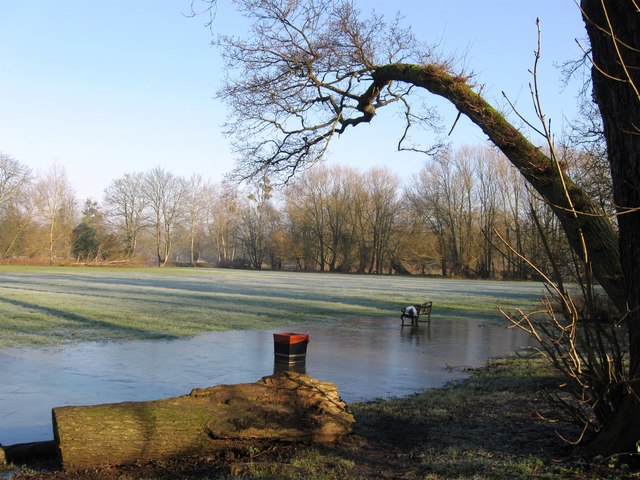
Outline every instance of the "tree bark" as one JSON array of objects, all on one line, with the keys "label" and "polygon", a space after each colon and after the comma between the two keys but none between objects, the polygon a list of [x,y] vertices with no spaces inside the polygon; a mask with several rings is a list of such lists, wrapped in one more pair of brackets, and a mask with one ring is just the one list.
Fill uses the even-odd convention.
[{"label": "tree bark", "polygon": [[331,383],[320,382],[305,375],[292,372],[281,372],[251,384],[225,385],[193,390],[189,395],[148,402],[130,402],[80,407],[62,407],[53,409],[54,438],[59,448],[62,464],[65,470],[75,470],[130,463],[141,460],[163,459],[202,454],[221,450],[237,442],[330,442],[351,432],[354,418],[338,395],[337,387]]},{"label": "tree bark", "polygon": [[581,5],[586,28],[591,43],[593,64],[592,75],[594,96],[602,116],[608,156],[611,170],[614,200],[619,213],[618,222],[620,236],[619,249],[624,277],[623,299],[625,319],[628,326],[630,346],[630,363],[627,394],[613,418],[603,429],[594,442],[584,450],[587,455],[607,455],[623,452],[637,453],[637,443],[640,439],[640,203],[640,47],[640,12],[632,2],[620,0],[582,0]]},{"label": "tree bark", "polygon": [[[513,126],[496,110],[467,84],[466,78],[451,75],[442,67],[435,65],[418,65],[397,63],[377,67],[373,73],[373,83],[360,99],[359,110],[373,112],[376,98],[383,87],[393,81],[405,82],[425,89],[448,100],[462,113],[472,120],[504,154],[534,188],[549,204],[559,219],[574,251],[592,266],[595,277],[621,312],[626,310],[626,299],[624,295],[622,271],[618,246],[618,234],[611,223],[596,206],[588,195],[563,172],[559,172],[555,163]],[[576,215],[569,204],[567,196],[571,198]],[[582,247],[583,237],[587,252]]]}]

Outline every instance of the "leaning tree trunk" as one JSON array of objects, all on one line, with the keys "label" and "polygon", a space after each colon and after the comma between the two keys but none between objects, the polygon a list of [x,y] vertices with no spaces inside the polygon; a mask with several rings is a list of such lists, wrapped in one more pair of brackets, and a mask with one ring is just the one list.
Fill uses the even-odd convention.
[{"label": "leaning tree trunk", "polygon": [[224,385],[203,389],[195,389],[189,395],[161,400],[144,402],[129,402],[79,407],[62,407],[53,409],[54,436],[59,448],[63,467],[67,470],[75,470],[130,463],[142,460],[164,459],[205,454],[234,446],[270,442],[330,442],[351,432],[354,418],[338,395],[337,388],[333,383],[320,382],[302,374],[283,372],[250,384]]},{"label": "leaning tree trunk", "polygon": [[374,116],[376,99],[384,87],[393,81],[409,83],[425,89],[448,100],[462,113],[479,126],[494,144],[498,147],[538,193],[545,199],[559,219],[574,251],[585,261],[590,263],[595,277],[618,308],[623,312],[626,304],[622,286],[622,273],[618,247],[618,236],[613,226],[582,188],[576,184],[562,171],[558,171],[557,165],[510,123],[480,95],[469,86],[465,77],[452,75],[439,65],[418,65],[397,63],[377,67],[373,73],[373,83],[360,99],[358,108],[365,114]]},{"label": "leaning tree trunk", "polygon": [[452,75],[438,65],[389,64],[374,68],[372,85],[359,99],[358,109],[370,119],[375,115],[375,104],[379,94],[390,82],[397,81],[413,84],[445,98],[483,130],[532,186],[548,203],[561,223],[572,248],[591,268],[594,276],[618,309],[628,319],[630,344],[630,377],[628,394],[615,417],[602,431],[589,453],[612,453],[636,451],[640,428],[640,381],[636,380],[640,372],[640,232],[640,33],[640,13],[636,4],[630,0],[582,0],[582,6],[592,46],[595,65],[593,74],[594,92],[602,113],[611,168],[615,200],[622,214],[618,219],[619,236],[613,225],[582,188],[573,182],[559,166],[529,141],[496,110],[468,85],[466,78]]},{"label": "leaning tree trunk", "polygon": [[628,390],[620,408],[594,441],[585,451],[589,455],[628,452],[637,453],[637,443],[640,439],[640,348],[640,13],[636,2],[621,0],[582,0],[581,5],[587,31],[591,42],[593,64],[592,75],[594,96],[601,112],[611,171],[615,204],[618,208],[619,246],[624,282],[625,319],[628,326],[630,345],[630,361]]}]

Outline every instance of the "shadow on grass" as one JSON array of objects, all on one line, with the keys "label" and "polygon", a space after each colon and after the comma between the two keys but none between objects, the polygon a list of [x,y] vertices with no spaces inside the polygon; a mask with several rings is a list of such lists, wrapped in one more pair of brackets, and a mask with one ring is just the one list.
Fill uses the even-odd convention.
[{"label": "shadow on grass", "polygon": [[[37,312],[63,320],[74,322],[81,328],[90,328],[99,331],[103,331],[111,337],[115,332],[127,338],[156,340],[165,339],[167,340],[179,338],[172,335],[160,334],[147,329],[142,329],[130,326],[114,324],[106,321],[89,318],[76,314],[48,306],[39,305],[34,303],[4,298],[0,298],[0,303],[3,303]],[[29,327],[28,331],[32,332],[34,327]],[[5,331],[10,331],[12,328],[5,328]]]},{"label": "shadow on grass", "polygon": [[[314,304],[326,306],[322,310],[332,312],[346,306],[359,312],[365,311],[369,314],[379,311],[383,313],[400,308],[406,302],[399,302],[398,307],[386,300],[371,297],[370,292],[358,294],[351,293],[352,284],[348,285],[338,293],[327,291],[324,285],[320,288],[310,288],[305,282],[310,276],[299,273],[290,279],[290,283],[275,283],[267,278],[262,278],[254,271],[255,281],[245,283],[234,277],[229,281],[219,281],[214,277],[195,280],[182,276],[161,276],[151,274],[145,277],[129,276],[74,276],[50,274],[36,277],[35,281],[39,289],[28,286],[22,281],[8,279],[3,282],[3,287],[38,292],[58,292],[70,294],[80,294],[108,298],[134,297],[139,298],[151,296],[156,297],[158,302],[167,304],[166,297],[178,297],[177,302],[183,305],[188,300],[202,301],[209,298],[217,302],[223,297],[235,302],[246,302],[259,311],[264,305],[265,299],[269,299],[269,303],[285,302],[300,306]],[[328,304],[336,306],[327,308]],[[344,277],[350,281],[352,277]],[[12,282],[15,286],[9,287]]]},{"label": "shadow on grass", "polygon": [[[346,315],[387,315],[396,311],[395,307],[382,302],[353,302],[349,299],[338,297],[329,297],[315,293],[311,295],[293,295],[286,291],[274,289],[267,285],[263,288],[241,289],[237,286],[222,288],[214,284],[205,289],[201,283],[135,279],[120,281],[90,278],[81,285],[68,285],[64,287],[50,279],[38,281],[39,289],[30,288],[25,286],[2,286],[6,289],[12,289],[19,292],[28,291],[39,293],[63,293],[69,295],[112,300],[116,302],[131,301],[143,306],[145,313],[158,310],[164,312],[170,309],[179,309],[183,312],[193,309],[208,309],[213,312],[228,312],[233,315],[240,304],[245,312],[241,319],[226,325],[224,329],[247,328],[246,318],[275,320],[279,322],[306,321],[323,318],[332,319]],[[262,328],[266,325],[261,322],[252,328]]]}]

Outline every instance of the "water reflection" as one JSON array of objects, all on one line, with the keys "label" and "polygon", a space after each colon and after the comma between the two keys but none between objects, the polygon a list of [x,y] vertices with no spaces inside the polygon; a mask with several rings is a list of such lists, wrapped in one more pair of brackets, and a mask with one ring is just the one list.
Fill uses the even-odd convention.
[{"label": "water reflection", "polygon": [[401,338],[405,341],[415,345],[419,344],[422,340],[431,341],[431,323],[429,322],[423,325],[406,327],[401,329]]},{"label": "water reflection", "polygon": [[289,364],[281,362],[274,361],[274,366],[273,373],[276,374],[282,372],[294,372],[303,374],[307,374],[306,367],[306,362],[302,363],[297,363]]},{"label": "water reflection", "polygon": [[427,387],[436,387],[464,376],[464,367],[477,367],[489,358],[512,352],[527,343],[528,339],[522,332],[466,319],[434,320],[417,328],[400,328],[398,320],[353,319],[338,325],[291,326],[287,328],[310,334],[306,364],[298,365],[274,364],[273,331],[237,331],[217,332],[185,340],[102,344],[90,343],[50,349],[0,349],[0,444],[8,444],[52,439],[50,412],[52,407],[59,406],[146,400],[186,394],[193,388],[222,384],[253,382],[282,368],[302,368],[312,377],[337,383],[342,399],[350,402],[410,394]]}]

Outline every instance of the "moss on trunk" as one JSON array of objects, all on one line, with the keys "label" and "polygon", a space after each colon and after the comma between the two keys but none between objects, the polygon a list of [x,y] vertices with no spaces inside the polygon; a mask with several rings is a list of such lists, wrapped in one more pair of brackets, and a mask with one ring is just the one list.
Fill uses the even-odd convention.
[{"label": "moss on trunk", "polygon": [[283,372],[250,384],[226,385],[194,390],[188,395],[154,401],[53,408],[54,436],[59,448],[62,464],[66,470],[73,470],[131,463],[138,461],[168,459],[215,452],[227,447],[230,441],[297,442],[330,442],[352,431],[353,417],[339,397],[335,384],[316,381],[308,376],[291,372]]}]

